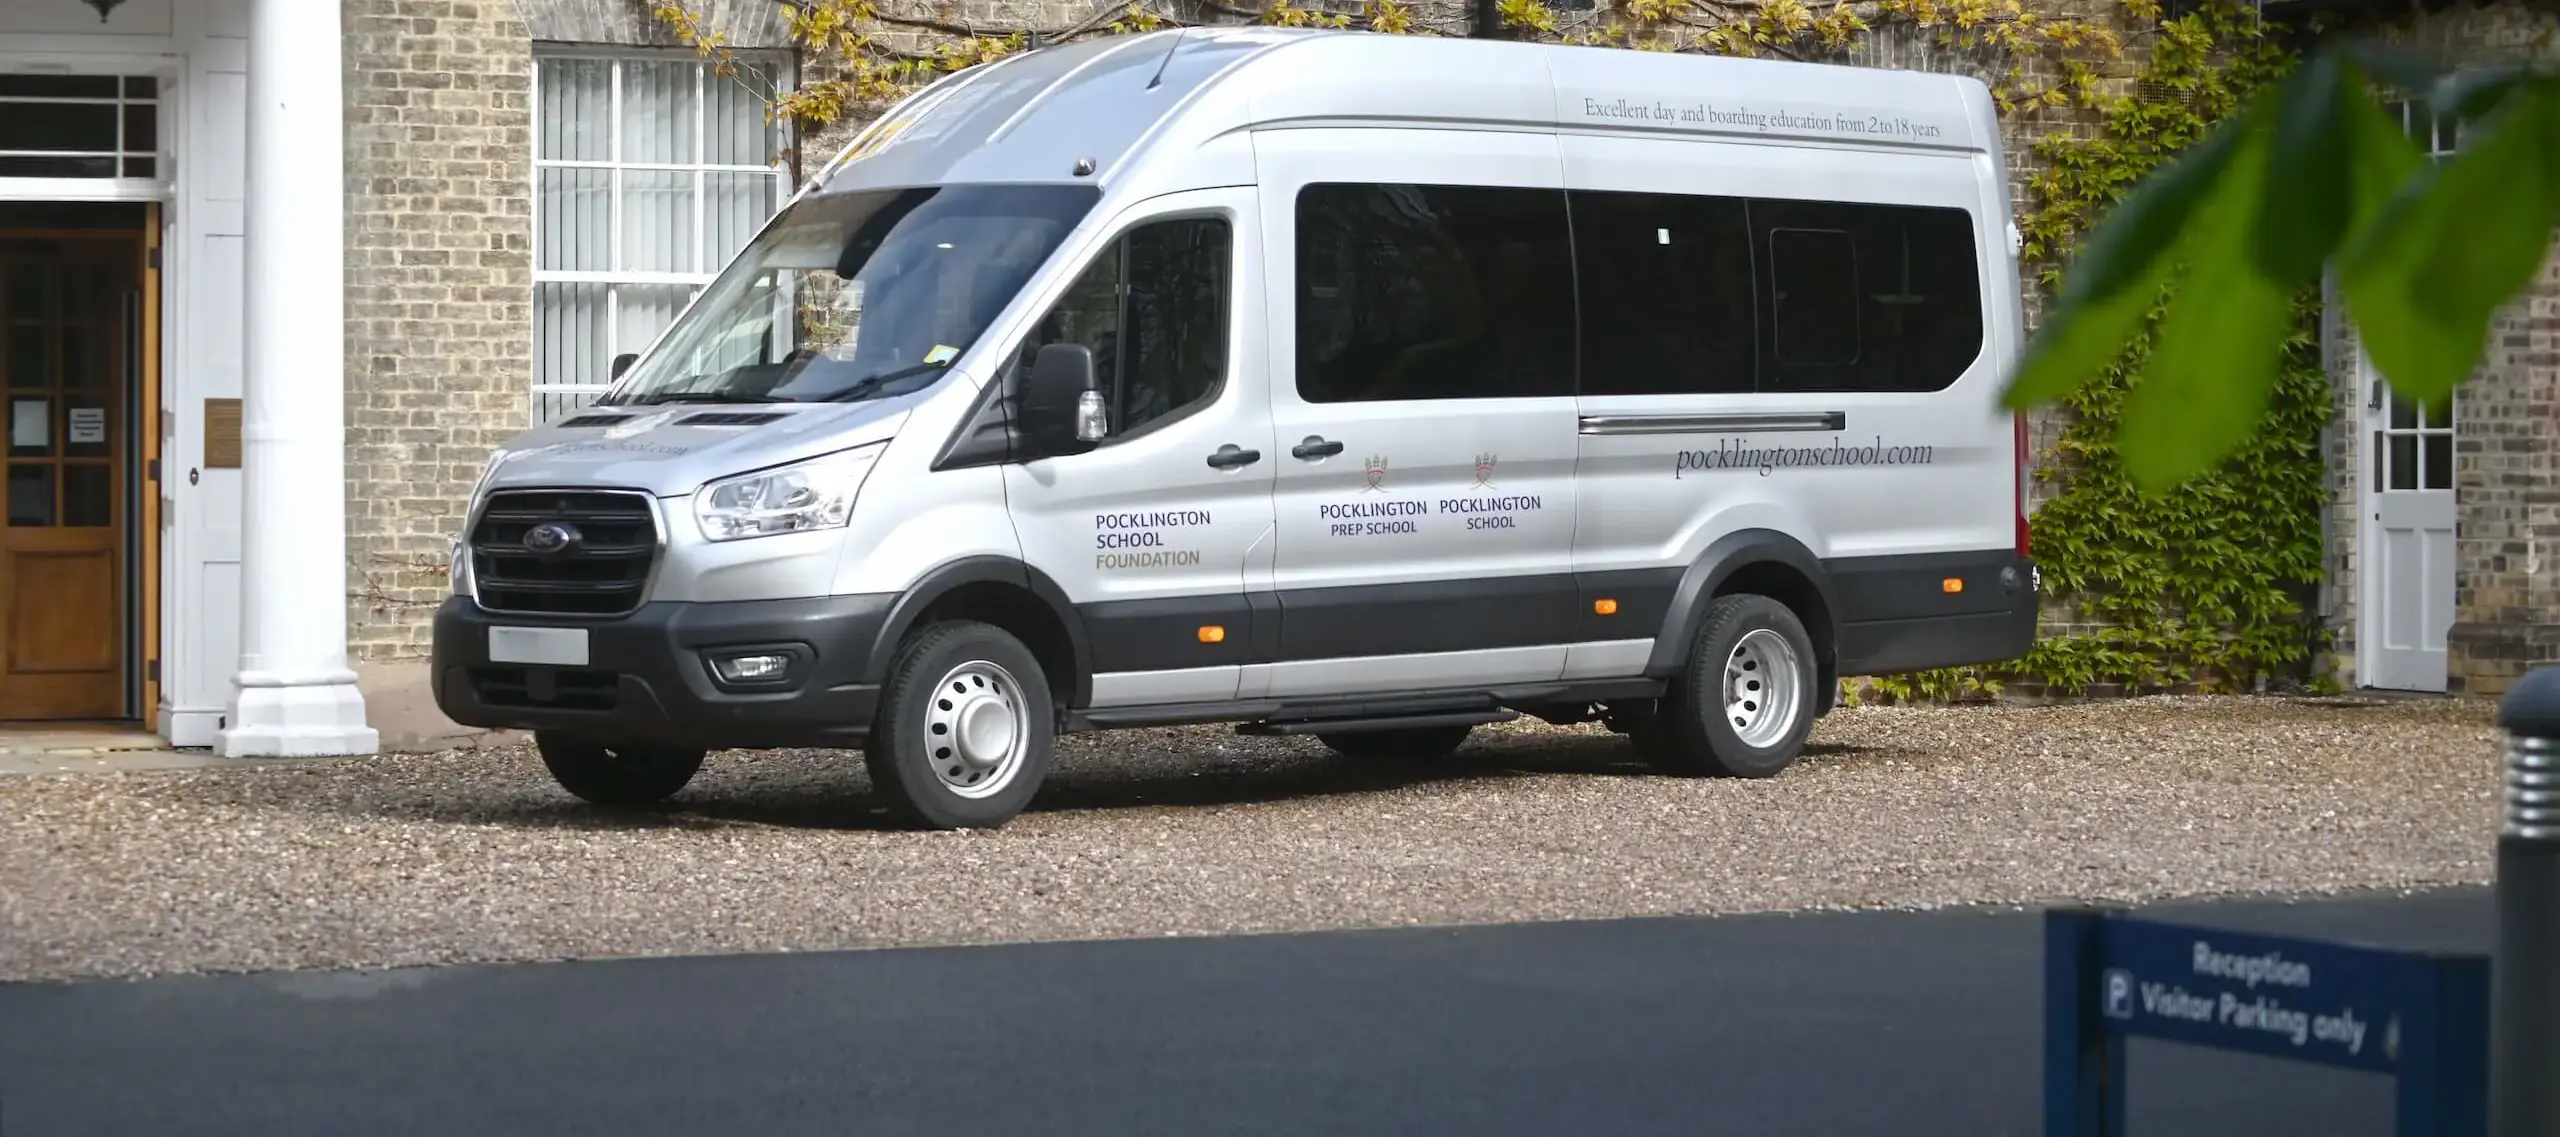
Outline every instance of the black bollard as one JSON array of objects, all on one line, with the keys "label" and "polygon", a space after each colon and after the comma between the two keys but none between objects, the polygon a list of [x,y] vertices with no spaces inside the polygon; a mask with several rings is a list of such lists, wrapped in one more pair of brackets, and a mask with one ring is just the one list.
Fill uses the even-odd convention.
[{"label": "black bollard", "polygon": [[2528,672],[2503,699],[2497,723],[2508,735],[2504,785],[2505,819],[2497,850],[2495,891],[2498,928],[2492,978],[2491,1132],[2498,1137],[2560,1137],[2560,666],[2544,666]]}]

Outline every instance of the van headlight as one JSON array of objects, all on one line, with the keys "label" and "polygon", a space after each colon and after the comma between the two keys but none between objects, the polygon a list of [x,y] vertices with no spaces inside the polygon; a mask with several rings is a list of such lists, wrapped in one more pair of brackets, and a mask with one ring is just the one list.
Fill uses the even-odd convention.
[{"label": "van headlight", "polygon": [[704,538],[714,542],[845,526],[849,519],[855,497],[885,443],[881,442],[785,466],[739,475],[707,483],[694,497],[694,513]]}]

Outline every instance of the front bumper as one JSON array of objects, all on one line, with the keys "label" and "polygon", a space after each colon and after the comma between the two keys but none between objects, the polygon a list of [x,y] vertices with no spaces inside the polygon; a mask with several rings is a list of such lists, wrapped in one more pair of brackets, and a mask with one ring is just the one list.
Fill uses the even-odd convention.
[{"label": "front bumper", "polygon": [[[895,597],[883,594],[725,603],[650,603],[621,618],[582,621],[491,614],[464,596],[445,601],[434,619],[432,664],[437,704],[446,716],[463,725],[491,729],[554,731],[608,741],[639,741],[692,748],[860,747],[872,723],[879,695],[876,679],[864,675]],[[582,666],[548,666],[490,660],[490,628],[581,628],[588,633],[587,663]],[[790,655],[794,662],[781,680],[756,684],[724,684],[710,666],[714,656],[750,649]]]}]

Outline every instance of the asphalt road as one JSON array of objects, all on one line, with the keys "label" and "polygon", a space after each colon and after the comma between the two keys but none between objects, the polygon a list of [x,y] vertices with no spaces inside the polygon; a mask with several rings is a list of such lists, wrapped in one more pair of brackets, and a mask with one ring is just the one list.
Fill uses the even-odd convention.
[{"label": "asphalt road", "polygon": [[[1651,920],[1434,930],[220,977],[0,988],[0,1137],[82,1134],[398,1135],[923,1134],[1466,1134],[1962,1135],[2034,1135],[2039,1118],[2040,924],[2032,913],[1943,912]],[[2135,1136],[2387,1135],[2390,1087],[2382,1079],[2137,1042],[2132,1051],[2130,1126]],[[2486,892],[2465,890],[2422,897],[2157,909],[2180,918],[2395,944],[2484,950],[2492,931]]]}]

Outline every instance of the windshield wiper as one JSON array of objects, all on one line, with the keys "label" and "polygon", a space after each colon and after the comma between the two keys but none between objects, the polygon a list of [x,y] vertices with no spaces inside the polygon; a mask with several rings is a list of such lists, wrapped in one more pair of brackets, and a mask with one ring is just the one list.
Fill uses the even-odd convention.
[{"label": "windshield wiper", "polygon": [[743,394],[719,391],[678,391],[637,398],[631,401],[633,405],[655,405],[673,403],[697,403],[742,404],[771,403],[782,401],[768,396]]},{"label": "windshield wiper", "polygon": [[918,364],[867,377],[843,389],[818,398],[818,402],[839,402],[850,401],[892,382],[945,368],[948,361],[932,361]]}]

